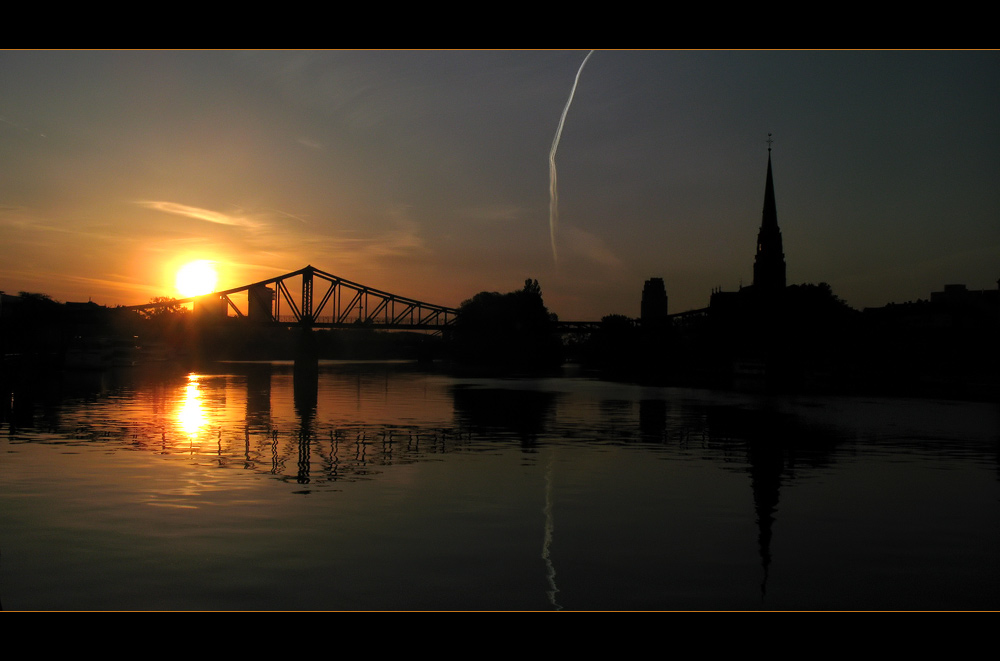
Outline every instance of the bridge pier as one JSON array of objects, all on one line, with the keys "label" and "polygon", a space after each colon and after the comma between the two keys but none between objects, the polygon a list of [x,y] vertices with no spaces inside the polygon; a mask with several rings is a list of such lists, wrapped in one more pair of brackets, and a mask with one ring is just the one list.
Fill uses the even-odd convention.
[{"label": "bridge pier", "polygon": [[300,415],[310,419],[317,406],[318,388],[318,347],[314,333],[309,327],[302,328],[296,341],[296,346],[293,369],[293,395],[295,406]]}]

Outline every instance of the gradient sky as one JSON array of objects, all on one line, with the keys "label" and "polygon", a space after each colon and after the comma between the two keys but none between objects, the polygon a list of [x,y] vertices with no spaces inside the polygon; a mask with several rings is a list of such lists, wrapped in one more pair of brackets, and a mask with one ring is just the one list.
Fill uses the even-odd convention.
[{"label": "gradient sky", "polygon": [[196,258],[218,262],[221,290],[311,265],[362,284],[438,304],[457,305],[477,292],[517,290],[527,277],[539,279],[547,306],[564,319],[597,319],[612,312],[637,317],[644,279],[663,277],[673,312],[706,306],[713,286],[732,291],[750,282],[766,172],[767,134],[772,132],[775,191],[790,284],[825,281],[855,308],[925,298],[948,282],[992,290],[1000,276],[1000,54],[993,52],[752,52],[596,51],[582,73],[557,154],[559,193],[558,263],[554,263],[549,235],[549,153],[555,130],[585,51],[309,52],[27,52],[0,52],[0,290],[41,292],[63,300],[129,305],[172,294],[177,266]]}]

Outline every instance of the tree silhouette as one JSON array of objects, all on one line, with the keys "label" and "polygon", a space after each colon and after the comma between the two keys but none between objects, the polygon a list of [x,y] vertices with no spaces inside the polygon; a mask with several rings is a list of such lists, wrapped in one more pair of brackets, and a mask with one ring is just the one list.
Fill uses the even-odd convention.
[{"label": "tree silhouette", "polygon": [[458,362],[468,365],[520,370],[552,368],[560,364],[562,356],[560,340],[556,332],[554,315],[550,315],[543,302],[541,290],[537,280],[527,279],[522,289],[504,294],[493,292],[481,292],[460,305],[453,336],[453,355]]},{"label": "tree silhouette", "polygon": [[141,310],[140,314],[144,319],[153,320],[174,315],[183,314],[187,314],[189,311],[180,304],[175,302],[176,299],[168,297],[155,297],[150,300],[150,303],[161,303],[165,305],[156,308]]}]

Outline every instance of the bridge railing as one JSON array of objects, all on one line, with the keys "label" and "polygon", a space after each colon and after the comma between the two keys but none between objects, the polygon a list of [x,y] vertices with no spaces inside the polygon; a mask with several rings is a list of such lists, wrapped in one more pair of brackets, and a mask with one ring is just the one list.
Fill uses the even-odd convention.
[{"label": "bridge railing", "polygon": [[[392,329],[404,329],[408,328],[421,329],[438,329],[452,325],[453,320],[446,323],[416,322],[400,321],[382,318],[356,319],[338,319],[332,316],[321,316],[315,318],[308,325],[316,327],[359,328],[366,328],[370,327]],[[299,325],[303,323],[301,319],[294,315],[281,315],[273,322],[283,325]]]}]

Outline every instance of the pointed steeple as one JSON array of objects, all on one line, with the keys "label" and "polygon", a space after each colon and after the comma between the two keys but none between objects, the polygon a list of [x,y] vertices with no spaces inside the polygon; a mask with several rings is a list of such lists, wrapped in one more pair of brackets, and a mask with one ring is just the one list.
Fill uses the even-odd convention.
[{"label": "pointed steeple", "polygon": [[754,266],[754,288],[759,291],[775,292],[783,290],[786,285],[786,266],[784,258],[781,233],[777,221],[771,159],[770,134],[769,134],[768,160],[762,220],[758,235],[756,256]]},{"label": "pointed steeple", "polygon": [[761,228],[772,228],[777,229],[777,223],[775,197],[774,192],[770,148],[768,148],[768,159],[765,191],[762,220]]}]

